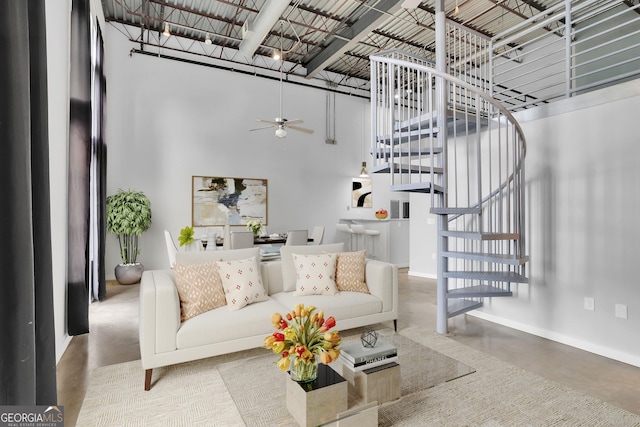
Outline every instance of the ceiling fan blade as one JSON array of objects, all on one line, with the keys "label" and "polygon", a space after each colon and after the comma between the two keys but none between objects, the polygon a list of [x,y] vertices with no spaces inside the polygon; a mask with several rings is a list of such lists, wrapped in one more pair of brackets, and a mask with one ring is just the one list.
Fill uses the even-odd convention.
[{"label": "ceiling fan blade", "polygon": [[303,132],[309,134],[313,134],[314,131],[310,129],[300,127],[296,126],[291,126],[287,124],[286,128],[288,128],[294,130]]},{"label": "ceiling fan blade", "polygon": [[257,122],[269,123],[276,126],[280,124],[278,121],[269,120],[261,119],[256,119]]},{"label": "ceiling fan blade", "polygon": [[248,131],[253,131],[266,129],[270,129],[276,126],[265,126],[263,127],[262,127],[251,129]]},{"label": "ceiling fan blade", "polygon": [[299,119],[291,120],[286,120],[285,118],[285,122],[287,126],[292,125],[299,124],[303,123],[303,120]]}]

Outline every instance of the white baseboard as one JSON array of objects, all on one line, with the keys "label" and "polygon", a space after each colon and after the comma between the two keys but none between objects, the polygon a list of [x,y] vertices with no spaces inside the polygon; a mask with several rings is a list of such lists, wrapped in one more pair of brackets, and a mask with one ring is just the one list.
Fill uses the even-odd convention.
[{"label": "white baseboard", "polygon": [[419,277],[433,279],[437,279],[437,274],[430,274],[419,272],[417,272],[409,270],[408,273],[409,276]]},{"label": "white baseboard", "polygon": [[474,310],[466,314],[514,329],[557,342],[602,356],[638,367],[640,367],[640,357],[608,348],[602,346],[577,339],[548,330],[525,324],[514,321],[480,311]]},{"label": "white baseboard", "polygon": [[56,365],[58,364],[61,358],[69,345],[71,341],[72,337],[68,335],[65,335],[65,337],[61,345],[57,346],[56,347]]}]

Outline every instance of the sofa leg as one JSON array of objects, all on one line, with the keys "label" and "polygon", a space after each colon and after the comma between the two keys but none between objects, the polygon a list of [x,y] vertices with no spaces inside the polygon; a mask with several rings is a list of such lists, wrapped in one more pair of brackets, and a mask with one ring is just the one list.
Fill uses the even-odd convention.
[{"label": "sofa leg", "polygon": [[149,391],[151,387],[152,371],[152,369],[148,369],[146,370],[145,371],[145,380],[144,389],[145,391]]},{"label": "sofa leg", "polygon": [[393,320],[394,324],[394,331],[397,332],[397,319],[395,319]]}]

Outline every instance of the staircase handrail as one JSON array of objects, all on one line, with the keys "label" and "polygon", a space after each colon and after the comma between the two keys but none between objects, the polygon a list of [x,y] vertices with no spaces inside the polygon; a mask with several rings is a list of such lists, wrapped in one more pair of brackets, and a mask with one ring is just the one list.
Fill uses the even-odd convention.
[{"label": "staircase handrail", "polygon": [[400,66],[404,66],[416,70],[432,74],[457,85],[478,95],[497,109],[508,118],[515,127],[519,135],[522,146],[522,155],[519,161],[522,161],[526,154],[526,140],[522,129],[519,123],[507,108],[506,108],[498,101],[485,92],[482,91],[458,78],[434,68],[410,62],[378,55],[371,55],[370,58],[376,58],[376,62],[380,62]]}]

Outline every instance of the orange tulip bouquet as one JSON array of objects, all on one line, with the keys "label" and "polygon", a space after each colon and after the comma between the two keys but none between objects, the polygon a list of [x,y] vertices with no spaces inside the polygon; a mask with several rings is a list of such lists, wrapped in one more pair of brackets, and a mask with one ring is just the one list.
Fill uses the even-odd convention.
[{"label": "orange tulip bouquet", "polygon": [[341,340],[338,331],[329,331],[337,324],[333,317],[324,318],[323,310],[316,312],[316,307],[296,304],[293,310],[283,317],[280,313],[273,314],[271,318],[273,325],[278,331],[265,337],[265,347],[282,356],[277,363],[278,367],[283,371],[290,370],[291,378],[295,381],[304,383],[317,379],[317,356],[323,364],[328,364],[337,359],[340,353],[339,347]]}]

